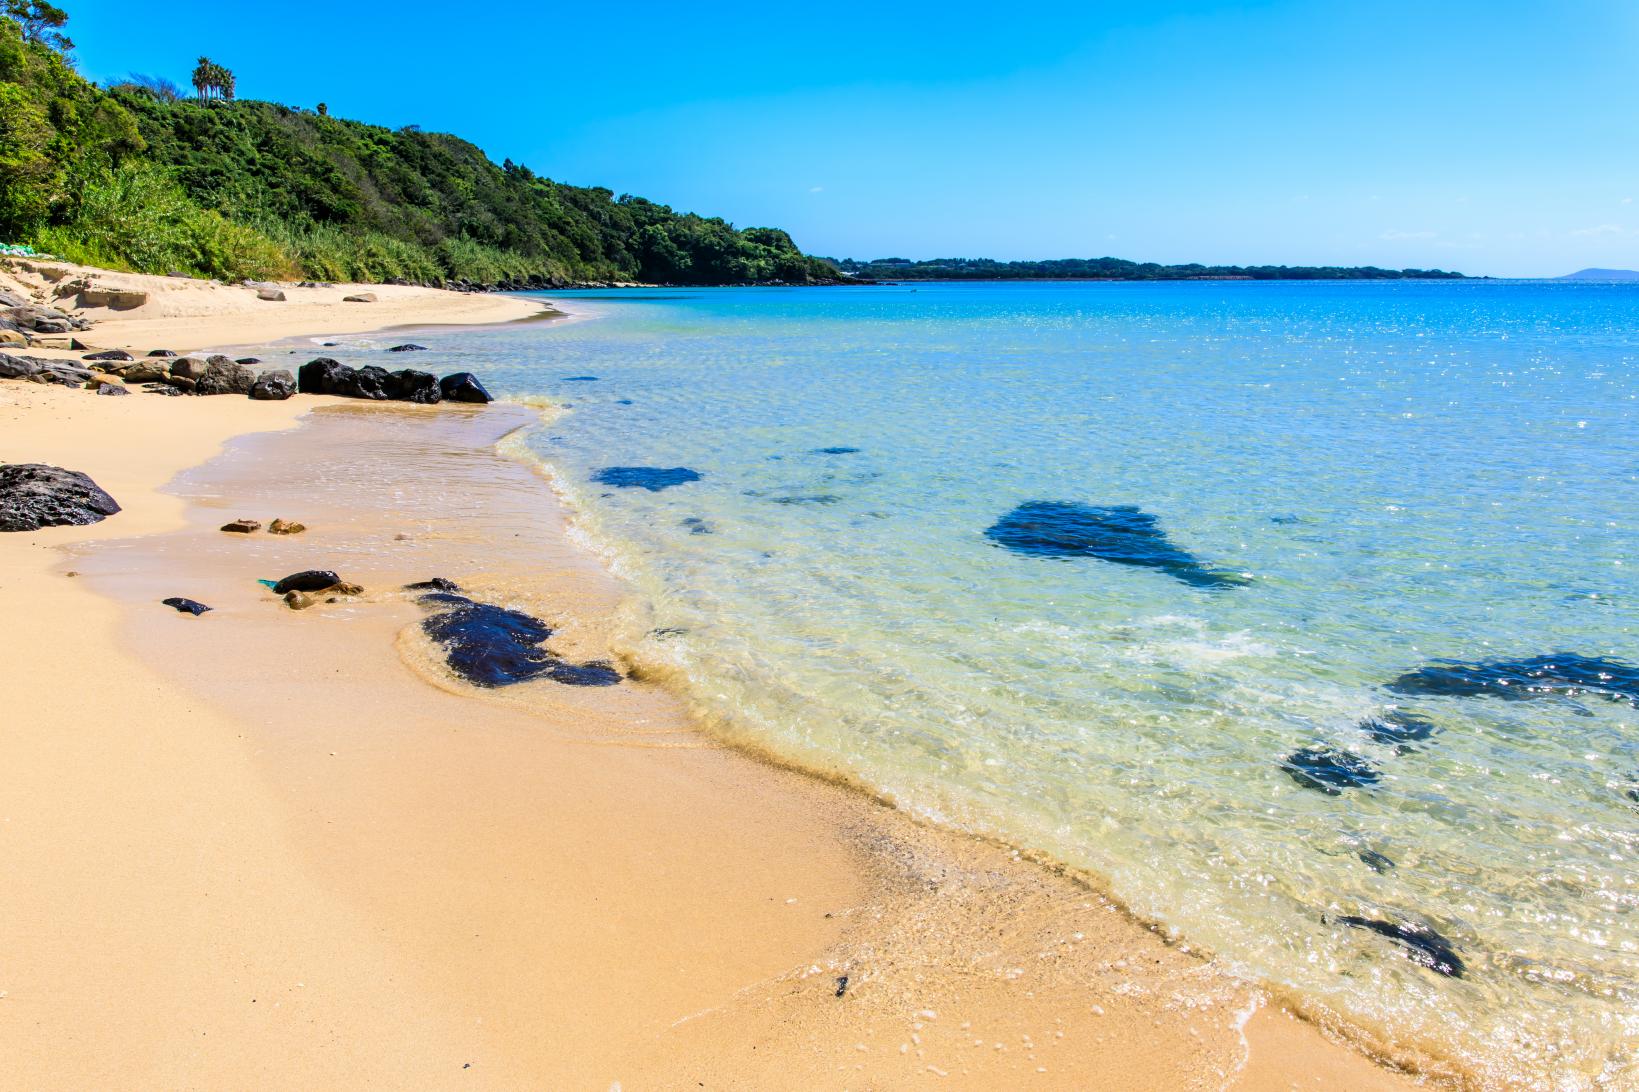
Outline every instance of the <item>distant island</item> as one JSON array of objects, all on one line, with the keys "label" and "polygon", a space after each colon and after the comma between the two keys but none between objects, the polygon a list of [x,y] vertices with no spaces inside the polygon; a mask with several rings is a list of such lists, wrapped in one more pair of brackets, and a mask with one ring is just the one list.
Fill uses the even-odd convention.
[{"label": "distant island", "polygon": [[1587,268],[1553,279],[1567,281],[1639,281],[1639,271],[1629,269]]},{"label": "distant island", "polygon": [[1438,270],[1324,266],[1210,266],[1199,264],[1167,265],[1104,257],[1100,258],[1002,262],[983,258],[942,258],[922,260],[880,258],[867,261],[824,259],[848,276],[871,280],[1103,280],[1126,281],[1167,280],[1351,280],[1466,279],[1463,273]]}]

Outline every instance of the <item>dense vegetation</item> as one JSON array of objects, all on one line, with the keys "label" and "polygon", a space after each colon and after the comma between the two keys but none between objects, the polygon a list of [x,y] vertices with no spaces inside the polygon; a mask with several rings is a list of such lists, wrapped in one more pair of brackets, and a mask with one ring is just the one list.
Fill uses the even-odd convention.
[{"label": "dense vegetation", "polygon": [[265,102],[232,100],[232,73],[200,58],[216,97],[186,99],[168,81],[138,76],[105,91],[75,73],[56,23],[30,25],[28,15],[42,6],[6,0],[0,16],[0,241],[28,242],[72,261],[151,272],[179,271],[227,278],[300,276],[324,280],[500,283],[622,281],[690,284],[835,281],[832,267],[802,254],[784,231],[768,228],[738,230],[724,220],[685,214],[639,198],[555,182],[516,164],[492,164],[476,146],[449,135],[388,129]]},{"label": "dense vegetation", "polygon": [[890,280],[1014,280],[1039,279],[1162,280],[1217,279],[1286,280],[1313,279],[1338,280],[1420,279],[1461,279],[1462,273],[1414,269],[1394,270],[1371,267],[1239,266],[1165,265],[1106,258],[1002,262],[990,259],[945,258],[916,261],[900,258],[884,258],[861,262],[851,259],[830,262],[845,273],[867,279]]}]

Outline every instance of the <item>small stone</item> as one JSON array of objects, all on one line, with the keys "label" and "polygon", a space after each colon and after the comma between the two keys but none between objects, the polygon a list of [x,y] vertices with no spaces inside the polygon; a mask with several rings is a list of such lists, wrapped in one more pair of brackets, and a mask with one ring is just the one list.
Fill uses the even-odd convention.
[{"label": "small stone", "polygon": [[268,533],[279,535],[290,535],[301,534],[307,530],[304,524],[293,521],[287,521],[281,518],[276,518],[268,525]]},{"label": "small stone", "polygon": [[313,605],[315,601],[311,596],[303,592],[292,590],[284,594],[283,598],[285,603],[293,610],[303,610]]},{"label": "small stone", "polygon": [[125,387],[106,384],[101,384],[96,387],[96,394],[104,396],[128,396],[131,392]]},{"label": "small stone", "polygon": [[358,303],[373,303],[377,302],[377,298],[375,294],[370,292],[362,292],[349,295],[344,297],[343,302]]},{"label": "small stone", "polygon": [[224,525],[219,529],[224,532],[249,534],[261,529],[262,525],[259,521],[248,518],[239,518]]}]

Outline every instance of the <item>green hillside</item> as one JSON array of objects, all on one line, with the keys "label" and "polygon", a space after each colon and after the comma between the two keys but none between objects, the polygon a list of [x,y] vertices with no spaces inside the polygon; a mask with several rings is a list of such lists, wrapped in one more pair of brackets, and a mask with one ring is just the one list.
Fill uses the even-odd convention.
[{"label": "green hillside", "polygon": [[52,29],[0,16],[0,241],[31,243],[71,261],[148,272],[180,272],[221,277],[302,277],[323,280],[556,284],[616,280],[687,284],[835,281],[831,266],[802,254],[784,231],[768,228],[736,229],[724,220],[680,213],[640,198],[555,182],[514,164],[495,165],[475,146],[454,136],[374,126],[265,102],[183,98],[159,81],[140,80],[103,90],[83,79],[52,43]]}]

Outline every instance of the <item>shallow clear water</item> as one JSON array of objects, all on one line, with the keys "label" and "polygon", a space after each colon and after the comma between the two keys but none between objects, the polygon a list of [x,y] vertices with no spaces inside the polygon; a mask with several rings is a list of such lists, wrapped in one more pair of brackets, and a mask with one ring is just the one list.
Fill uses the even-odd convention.
[{"label": "shallow clear water", "polygon": [[[719,729],[806,765],[862,782],[913,811],[1045,852],[1102,876],[1131,907],[1225,962],[1401,1039],[1457,1053],[1476,1073],[1548,1085],[1632,1081],[1639,1023],[1639,710],[1599,698],[1396,697],[1384,684],[1431,658],[1482,659],[1565,651],[1639,661],[1639,287],[1536,283],[1208,284],[1044,284],[573,293],[555,297],[590,320],[421,339],[480,371],[500,395],[547,395],[572,409],[527,442],[561,480],[583,533],[641,593],[628,638],[632,656],[674,673]],[[1017,504],[1035,500],[1138,506],[1206,566],[1250,576],[1243,587],[1198,587],[1151,568],[1011,553],[982,533]],[[1364,755],[1382,780],[1332,796],[1301,787],[1278,766],[1283,755],[1319,741]],[[1462,980],[1431,974],[1382,937],[1336,924],[1340,914],[1428,924],[1449,940],[1468,966]],[[1428,716],[1438,730],[1406,754],[1370,740],[1357,723],[1396,705]],[[655,492],[592,482],[605,466],[690,467],[701,479]]]}]

